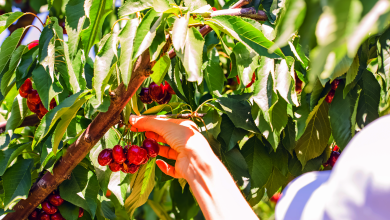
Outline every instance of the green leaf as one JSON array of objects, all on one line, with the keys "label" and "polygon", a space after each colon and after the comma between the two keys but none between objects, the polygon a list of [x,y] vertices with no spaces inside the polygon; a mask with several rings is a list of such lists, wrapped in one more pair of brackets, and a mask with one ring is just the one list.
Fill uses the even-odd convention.
[{"label": "green leaf", "polygon": [[[132,53],[133,55],[133,42],[136,36],[136,34],[137,28],[139,24],[139,18],[135,18],[128,21],[127,21],[126,25],[122,30],[119,35],[119,39],[121,46],[119,62],[119,68],[121,72],[121,77],[124,84],[127,87],[130,81],[131,76],[133,68]],[[126,3],[129,2],[128,0]]]},{"label": "green leaf", "polygon": [[197,9],[207,5],[207,1],[203,0],[184,0],[185,5],[189,8],[189,11],[193,11]]},{"label": "green leaf", "polygon": [[153,0],[127,0],[119,9],[119,17],[121,17],[129,15],[135,13],[139,11],[142,11],[148,8],[151,8],[153,4]]},{"label": "green leaf", "polygon": [[36,130],[32,147],[33,148],[48,134],[51,129],[61,117],[63,115],[72,107],[72,105],[82,98],[89,91],[85,91],[83,92],[81,91],[67,98],[57,106],[53,109],[47,113],[41,121]]},{"label": "green leaf", "polygon": [[216,26],[222,31],[228,34],[248,47],[254,50],[257,54],[261,56],[265,56],[271,58],[277,58],[281,57],[284,58],[284,54],[279,48],[275,49],[274,54],[270,54],[268,51],[273,45],[274,43],[267,39],[261,31],[257,29],[250,23],[247,21],[252,21],[249,19],[243,18],[235,16],[224,15],[222,16],[217,16],[205,22],[215,27]]},{"label": "green leaf", "polygon": [[380,101],[380,86],[378,82],[372,73],[366,70],[364,70],[362,77],[358,83],[362,90],[360,93],[360,96],[358,104],[356,119],[357,125],[361,128],[363,128],[373,121],[379,117],[378,108]]},{"label": "green leaf", "polygon": [[8,63],[20,40],[25,30],[25,28],[20,28],[16,30],[15,30],[10,36],[5,39],[0,48],[0,73],[4,71],[7,66]]},{"label": "green leaf", "polygon": [[[297,106],[299,105],[295,88],[294,71],[294,60],[293,58],[288,56],[285,60],[281,60],[277,67],[275,71],[276,83],[276,88],[281,96],[282,96],[284,100],[286,100],[289,104]],[[286,60],[288,60],[291,65],[287,64]],[[291,66],[291,68],[288,67]]]},{"label": "green leaf", "polygon": [[[346,74],[346,86],[347,86],[352,83],[355,79],[358,73],[359,69],[359,57],[360,56],[356,55],[352,63],[350,68],[348,70]],[[345,98],[347,94],[344,91],[344,95],[343,97]]]},{"label": "green leaf", "polygon": [[312,117],[307,119],[310,120],[307,125],[307,127],[304,133],[297,143],[295,149],[294,149],[300,162],[302,163],[302,166],[305,166],[306,162],[311,159],[317,157],[321,155],[328,143],[329,138],[331,134],[330,123],[329,124],[328,113],[329,107],[328,103],[322,101],[321,105],[316,106],[312,113]]},{"label": "green leaf", "polygon": [[53,25],[51,22],[49,25],[45,26],[40,37],[38,46],[39,48],[39,58],[40,63],[46,70],[49,74],[51,79],[53,80],[54,76],[55,53],[55,34],[53,30]]},{"label": "green leaf", "polygon": [[241,152],[244,157],[248,167],[251,178],[251,197],[252,201],[251,206],[255,205],[254,203],[263,197],[263,194],[260,193],[262,188],[264,187],[268,180],[272,172],[272,160],[268,154],[268,150],[264,144],[255,136],[247,141],[242,148]]},{"label": "green leaf", "polygon": [[272,128],[272,130],[278,134],[280,134],[283,129],[287,124],[288,119],[287,110],[287,102],[283,99],[280,96],[279,98],[275,105],[272,107],[270,115],[270,119]]},{"label": "green leaf", "polygon": [[[337,145],[343,150],[352,138],[352,134],[351,131],[355,125],[352,121],[352,117],[358,97],[357,88],[350,91],[347,96],[343,100],[343,93],[344,85],[339,85],[337,89],[330,107],[329,111],[330,123],[332,131],[332,135]],[[379,105],[379,103],[376,104]]]},{"label": "green leaf", "polygon": [[236,63],[238,75],[241,82],[240,87],[243,88],[247,85],[252,82],[252,77],[256,69],[259,65],[259,57],[255,52],[251,51],[249,51],[245,45],[241,43],[237,43],[235,47],[233,48],[233,52],[235,56]]},{"label": "green leaf", "polygon": [[17,12],[13,12],[2,14],[0,17],[0,34],[15,22],[21,17],[24,15],[24,14],[25,13],[16,11]]},{"label": "green leaf", "polygon": [[222,160],[228,170],[232,176],[239,188],[247,195],[250,193],[250,176],[248,168],[248,166],[246,163],[245,159],[238,149],[237,148],[233,148],[233,149],[227,152],[222,151]]},{"label": "green leaf", "polygon": [[101,41],[100,48],[97,54],[95,63],[94,64],[94,69],[93,86],[95,90],[97,99],[99,104],[103,103],[103,99],[105,88],[107,85],[110,77],[113,71],[117,71],[115,70],[116,64],[112,66],[111,65],[115,56],[117,52],[117,45],[118,39],[116,34],[107,34]]},{"label": "green leaf", "polygon": [[16,158],[26,149],[31,146],[31,142],[24,143],[20,144],[15,144],[18,142],[12,142],[10,145],[6,144],[0,151],[0,176],[4,176],[3,175],[7,168],[15,158]]},{"label": "green leaf", "polygon": [[4,209],[7,210],[15,202],[21,199],[26,199],[28,195],[32,182],[31,173],[34,163],[32,159],[24,159],[17,162],[10,168],[6,171],[2,177],[3,182],[4,196]]},{"label": "green leaf", "polygon": [[219,56],[218,52],[215,48],[210,51],[210,56],[216,57],[217,58],[217,62],[212,59],[210,59],[207,63],[207,65],[204,71],[204,75],[207,86],[211,94],[220,97],[222,93],[224,86],[225,77],[222,69],[219,63]]},{"label": "green leaf", "polygon": [[280,187],[284,187],[287,183],[288,180],[287,177],[283,176],[283,175],[275,166],[270,176],[266,185],[267,193],[268,197],[270,198],[278,191]]},{"label": "green leaf", "polygon": [[113,1],[107,0],[96,0],[94,1],[87,1],[84,7],[86,14],[89,19],[89,27],[81,31],[81,37],[84,49],[85,57],[88,57],[89,52],[93,45],[94,45],[100,41],[101,30],[102,30],[104,20],[105,20],[106,16],[112,12]]},{"label": "green leaf", "polygon": [[150,59],[152,61],[154,61],[158,59],[160,55],[162,50],[166,44],[167,43],[166,38],[165,31],[165,27],[164,25],[160,25],[160,26],[157,30],[156,36],[152,42],[151,46],[149,47]]},{"label": "green leaf", "polygon": [[148,206],[149,204],[150,206],[156,214],[157,215],[159,219],[164,220],[171,220],[171,218],[168,214],[160,204],[154,201],[149,199],[147,202]]},{"label": "green leaf", "polygon": [[272,159],[273,166],[277,168],[283,175],[283,176],[287,177],[288,171],[288,161],[289,155],[287,151],[281,146],[279,146],[276,151],[271,153],[270,156]]},{"label": "green leaf", "polygon": [[78,219],[79,211],[80,207],[74,205],[66,201],[63,201],[65,202],[58,207],[58,208],[62,216],[67,220],[76,220]]},{"label": "green leaf", "polygon": [[184,47],[186,42],[186,38],[188,30],[188,26],[190,15],[190,13],[188,13],[184,16],[179,17],[181,18],[176,18],[172,28],[172,42],[173,46],[176,51],[184,51]]},{"label": "green leaf", "polygon": [[237,145],[238,141],[242,140],[244,136],[248,134],[248,131],[245,130],[241,128],[237,128],[225,113],[222,115],[221,130],[220,135],[218,136],[222,138],[226,145],[226,151],[230,151],[232,149]]},{"label": "green leaf", "polygon": [[78,111],[84,103],[88,100],[90,96],[85,96],[75,102],[61,117],[61,119],[56,127],[56,128],[53,135],[52,143],[53,149],[52,149],[54,154],[56,154],[58,146],[64,135],[69,125],[72,120],[76,115]]},{"label": "green leaf", "polygon": [[50,109],[50,102],[54,96],[55,96],[63,91],[63,90],[56,78],[53,79],[51,75],[47,72],[43,66],[39,65],[32,73],[32,77],[43,105],[46,109]]},{"label": "green leaf", "polygon": [[196,201],[191,193],[189,186],[186,186],[184,190],[182,190],[182,188],[178,180],[173,180],[170,186],[169,190],[170,196],[172,200],[172,212],[175,214],[175,218],[179,219],[188,220],[192,219],[196,216],[199,211],[199,206],[198,206]]},{"label": "green leaf", "polygon": [[200,125],[201,131],[205,136],[204,132],[206,132],[206,129],[207,127],[207,133],[211,133],[216,140],[218,136],[221,131],[221,124],[222,118],[219,114],[217,110],[212,109],[207,112],[207,114],[201,119],[203,119],[206,126],[206,128],[204,126],[203,123],[199,123]]},{"label": "green leaf", "polygon": [[133,216],[135,209],[142,205],[147,201],[150,194],[154,187],[155,183],[155,158],[150,159],[148,163],[144,165],[141,165],[140,169],[137,171],[136,176],[131,185],[132,190],[130,196],[126,200],[124,205],[128,215]]},{"label": "green leaf", "polygon": [[[2,75],[3,74],[0,74],[1,78],[1,93],[4,94],[5,94],[10,82],[14,75],[16,69],[23,55],[28,49],[26,46],[22,45],[21,45],[13,52],[10,60],[7,72]],[[12,80],[11,84],[15,81],[13,80]]]},{"label": "green leaf", "polygon": [[202,70],[201,72],[202,62],[202,57],[203,49],[205,41],[200,32],[196,29],[192,27],[188,29],[187,34],[185,46],[184,57],[183,64],[187,74],[187,80],[191,82],[195,82],[195,81],[200,85],[203,79]]},{"label": "green leaf", "polygon": [[23,121],[28,112],[27,104],[26,99],[18,95],[14,100],[12,105],[12,109],[10,113],[10,117],[8,118],[5,131],[12,130],[16,129]]},{"label": "green leaf", "polygon": [[65,74],[61,71],[63,77],[69,81],[69,89],[74,93],[81,91],[81,87],[85,88],[86,83],[82,76],[76,74],[77,69],[75,70],[73,66],[75,65],[76,68],[77,59],[81,57],[76,57],[75,60],[71,60],[71,56],[67,42],[63,42],[64,54],[65,59],[67,68],[67,70]]},{"label": "green leaf", "polygon": [[142,113],[146,115],[151,114],[156,114],[162,111],[166,111],[168,112],[172,111],[172,110],[177,108],[184,104],[185,103],[174,102],[170,103],[162,105],[158,105],[153,107],[149,109]]},{"label": "green leaf", "polygon": [[293,122],[292,118],[288,117],[288,122],[286,127],[284,130],[284,137],[282,141],[283,145],[284,148],[292,155],[293,155],[293,151],[296,145],[295,136],[296,136],[295,125],[294,120]]},{"label": "green leaf", "polygon": [[247,100],[241,100],[243,101],[233,98],[222,97],[218,98],[216,102],[220,105],[222,109],[227,115],[234,124],[236,127],[240,128],[256,133],[260,132],[259,131],[252,117],[251,112],[251,107],[248,102]]},{"label": "green leaf", "polygon": [[155,64],[152,69],[153,73],[150,77],[151,77],[154,82],[158,85],[160,85],[163,81],[166,74],[171,64],[171,61],[168,55],[167,54],[163,56],[155,63]]},{"label": "green leaf", "polygon": [[378,72],[383,78],[387,85],[386,90],[390,90],[390,29],[388,29],[385,33],[384,32],[377,43],[378,57]]},{"label": "green leaf", "polygon": [[69,57],[73,58],[74,56],[77,52],[77,50],[81,36],[80,35],[84,25],[86,21],[86,15],[84,9],[84,4],[85,0],[69,0],[66,5],[65,10],[65,25],[68,37],[69,51]]},{"label": "green leaf", "polygon": [[133,44],[133,48],[132,59],[134,60],[139,56],[146,50],[149,48],[152,43],[155,36],[156,36],[157,30],[161,24],[163,20],[164,16],[162,16],[162,13],[159,13],[151,9],[144,17],[138,27],[137,30],[134,40]]}]

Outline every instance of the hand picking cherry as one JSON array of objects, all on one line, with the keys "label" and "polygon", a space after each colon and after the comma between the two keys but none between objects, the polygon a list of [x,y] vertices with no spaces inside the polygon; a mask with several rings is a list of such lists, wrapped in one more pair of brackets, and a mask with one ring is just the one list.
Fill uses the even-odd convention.
[{"label": "hand picking cherry", "polygon": [[151,104],[153,101],[150,96],[149,92],[149,88],[141,88],[140,96],[139,97],[142,102],[147,104]]},{"label": "hand picking cherry", "polygon": [[61,196],[57,194],[51,194],[48,198],[48,200],[50,203],[51,204],[58,207],[59,206],[65,201],[61,198]]},{"label": "hand picking cherry", "polygon": [[29,78],[25,80],[25,81],[19,89],[19,93],[21,97],[26,98],[28,97],[28,93],[29,95],[33,90],[32,83],[30,79]]},{"label": "hand picking cherry", "polygon": [[157,85],[156,83],[152,82],[149,86],[149,92],[150,98],[154,101],[158,101],[164,98],[164,94],[163,87]]},{"label": "hand picking cherry", "polygon": [[45,210],[45,213],[49,214],[53,214],[57,212],[58,210],[57,208],[48,202],[46,201],[45,201],[41,203],[42,209],[44,212]]},{"label": "hand picking cherry", "polygon": [[133,145],[128,149],[127,154],[127,159],[129,163],[137,165],[140,165],[144,160],[147,156],[147,152],[145,149],[141,148],[140,147],[136,145]]},{"label": "hand picking cherry", "polygon": [[101,166],[105,166],[110,164],[113,159],[112,156],[112,149],[105,149],[101,151],[98,156],[98,162]]},{"label": "hand picking cherry", "polygon": [[156,157],[158,155],[159,151],[159,146],[156,140],[149,138],[148,138],[143,141],[143,148],[146,149],[147,152],[149,157]]},{"label": "hand picking cherry", "polygon": [[114,146],[112,153],[113,160],[117,163],[119,164],[123,163],[126,159],[126,154],[124,153],[124,149],[119,145],[115,145],[117,146]]},{"label": "hand picking cherry", "polygon": [[121,170],[121,164],[120,164],[116,162],[111,162],[109,165],[110,170],[113,172],[117,172]]},{"label": "hand picking cherry", "polygon": [[38,90],[33,90],[28,96],[28,100],[30,103],[38,105],[41,101],[41,100],[37,91]]},{"label": "hand picking cherry", "polygon": [[78,217],[81,218],[83,216],[84,212],[83,208],[80,207],[79,209],[79,213]]}]

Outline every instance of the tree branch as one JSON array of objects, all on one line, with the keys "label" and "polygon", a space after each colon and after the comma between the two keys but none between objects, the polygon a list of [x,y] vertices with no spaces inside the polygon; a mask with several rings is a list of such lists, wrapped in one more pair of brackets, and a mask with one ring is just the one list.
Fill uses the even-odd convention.
[{"label": "tree branch", "polygon": [[[36,114],[35,114],[25,117],[25,118],[22,123],[18,127],[34,126],[38,124],[39,124],[40,120]],[[6,126],[7,121],[3,121],[5,122],[0,122],[0,134],[4,132],[5,132]]]},{"label": "tree branch", "polygon": [[237,16],[250,18],[256,20],[261,21],[265,21],[267,20],[267,16],[265,12],[261,10],[258,10],[258,12],[252,7],[250,8],[234,9],[230,9],[214,11],[214,12],[210,14],[210,17],[213,17],[223,15]]}]

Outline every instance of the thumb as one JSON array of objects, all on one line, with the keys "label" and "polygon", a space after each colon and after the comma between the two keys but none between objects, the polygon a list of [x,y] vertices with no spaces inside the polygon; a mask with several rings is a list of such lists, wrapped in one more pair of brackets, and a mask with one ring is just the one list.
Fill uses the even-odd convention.
[{"label": "thumb", "polygon": [[175,178],[182,178],[182,176],[178,173],[176,171],[174,166],[170,165],[164,161],[159,159],[155,161],[157,165],[164,174],[165,172],[165,174]]}]

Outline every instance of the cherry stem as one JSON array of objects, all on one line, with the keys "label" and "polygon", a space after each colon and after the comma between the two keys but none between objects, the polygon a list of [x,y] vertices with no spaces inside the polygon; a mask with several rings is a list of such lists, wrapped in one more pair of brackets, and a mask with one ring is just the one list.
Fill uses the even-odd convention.
[{"label": "cherry stem", "polygon": [[26,29],[30,27],[34,27],[40,31],[42,34],[42,32],[37,26],[33,25],[29,25],[25,27]]},{"label": "cherry stem", "polygon": [[112,32],[115,26],[119,21],[126,20],[131,20],[128,18],[122,18],[116,21],[115,22],[112,27],[111,30]]},{"label": "cherry stem", "polygon": [[28,15],[29,14],[34,16],[39,20],[43,27],[45,26],[41,19],[35,14],[30,12],[26,12],[25,14],[24,12],[24,15]]}]

